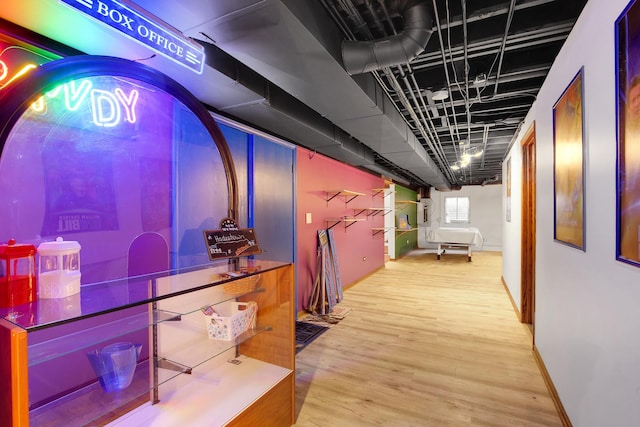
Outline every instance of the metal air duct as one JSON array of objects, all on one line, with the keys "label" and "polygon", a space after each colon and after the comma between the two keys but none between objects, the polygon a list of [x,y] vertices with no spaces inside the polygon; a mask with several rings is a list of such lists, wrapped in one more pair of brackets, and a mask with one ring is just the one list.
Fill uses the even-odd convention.
[{"label": "metal air duct", "polygon": [[390,14],[399,13],[404,19],[404,28],[402,33],[370,41],[353,41],[345,40],[342,44],[342,55],[345,68],[350,75],[360,74],[396,65],[408,63],[418,55],[423,52],[432,33],[433,21],[433,14],[426,0],[397,0],[388,2]]}]

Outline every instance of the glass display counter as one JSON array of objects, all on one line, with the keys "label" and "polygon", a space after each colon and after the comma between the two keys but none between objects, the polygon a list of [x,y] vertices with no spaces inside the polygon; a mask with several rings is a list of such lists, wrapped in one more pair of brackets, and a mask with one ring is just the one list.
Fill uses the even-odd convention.
[{"label": "glass display counter", "polygon": [[[243,259],[236,262],[187,268],[82,286],[80,294],[69,298],[44,300],[0,310],[0,338],[3,362],[0,377],[3,389],[12,391],[2,394],[1,424],[18,426],[79,425],[148,425],[153,419],[166,425],[178,424],[191,425],[204,422],[208,425],[222,425],[258,415],[252,412],[266,403],[271,407],[279,407],[280,415],[263,425],[293,425],[294,339],[293,265],[285,263]],[[89,362],[87,353],[98,351],[111,344],[130,342],[142,347],[130,385],[120,390],[107,391]],[[257,321],[254,327],[227,341],[209,339],[202,309],[213,308],[227,301],[255,301],[258,307]],[[188,402],[189,412],[174,412],[184,402]],[[43,395],[43,383],[52,389]],[[242,281],[250,282],[250,286],[240,286]]]}]

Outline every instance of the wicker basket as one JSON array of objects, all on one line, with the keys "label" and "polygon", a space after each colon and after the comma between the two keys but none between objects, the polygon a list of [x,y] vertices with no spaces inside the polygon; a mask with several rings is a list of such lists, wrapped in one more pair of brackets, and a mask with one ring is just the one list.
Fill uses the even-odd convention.
[{"label": "wicker basket", "polygon": [[217,305],[203,309],[209,339],[231,341],[247,330],[255,328],[258,308],[257,303],[253,301],[245,302],[228,301]]},{"label": "wicker basket", "polygon": [[224,283],[222,286],[225,293],[236,295],[247,293],[254,291],[257,289],[262,281],[262,275],[258,274],[233,281]]}]

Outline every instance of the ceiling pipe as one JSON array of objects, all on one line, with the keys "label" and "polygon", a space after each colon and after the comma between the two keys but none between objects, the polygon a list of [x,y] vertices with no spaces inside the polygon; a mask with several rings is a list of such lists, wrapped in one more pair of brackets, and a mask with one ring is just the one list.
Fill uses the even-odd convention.
[{"label": "ceiling pipe", "polygon": [[[530,47],[535,47],[557,41],[563,41],[571,31],[573,25],[569,22],[565,22],[560,24],[523,32],[509,36],[505,48],[505,52],[515,50],[519,50]],[[478,42],[468,44],[468,58],[476,58],[494,54],[499,54],[502,41],[502,36],[499,38],[493,38]],[[443,64],[443,59],[438,58],[439,52],[426,52],[418,57],[412,64],[415,69],[429,68]],[[455,62],[463,60],[463,48],[461,45],[451,48],[451,57],[449,62]]]},{"label": "ceiling pipe", "polygon": [[495,183],[499,183],[500,181],[500,176],[499,174],[485,180],[481,183],[481,186],[486,186],[484,185]]},{"label": "ceiling pipe", "polygon": [[330,15],[337,24],[340,29],[344,34],[348,34],[352,35],[348,25],[345,21],[342,16],[337,9],[333,2],[329,2],[328,0],[321,0],[322,3],[326,10],[328,10]]},{"label": "ceiling pipe", "polygon": [[[385,66],[380,69],[380,73],[375,72],[371,74],[378,82],[386,95],[391,101],[393,92],[400,98],[400,103],[404,106],[416,125],[413,130],[409,120],[395,103],[392,104],[403,118],[409,130],[418,132],[424,139],[434,153],[438,153],[437,148],[433,146],[433,142],[419,119],[415,110],[405,95],[398,78],[394,75],[389,66]],[[390,17],[392,13],[387,10],[387,3],[393,8],[393,13],[397,14],[399,10],[406,10],[407,5],[420,2],[392,1],[386,3],[385,0],[378,0],[379,6],[395,35],[377,39],[378,40],[386,40],[392,37],[402,36],[396,32]],[[366,22],[354,5],[351,0],[345,0],[343,5],[354,25],[361,29],[372,41],[374,37],[369,29]],[[440,168],[434,164],[430,165],[426,162],[429,167],[435,167],[441,178],[438,182],[432,181],[427,184],[442,190],[449,190],[451,185],[449,181],[450,177],[444,175],[442,171],[447,171],[445,158],[445,165],[440,164]],[[384,29],[385,26],[371,0],[365,0],[363,3],[367,8],[378,29]],[[423,155],[418,148],[413,146],[407,138],[408,143],[418,155]],[[397,64],[401,74],[404,78],[406,85],[406,76],[402,68],[402,64]],[[350,30],[346,35],[351,39],[344,42],[351,42],[355,37]],[[428,159],[432,162],[435,160],[443,162],[437,155]],[[383,81],[382,75],[387,78],[389,86]],[[384,154],[380,154],[381,158],[390,161]],[[421,143],[419,148],[426,152]],[[413,138],[419,136],[414,133]]]},{"label": "ceiling pipe", "polygon": [[515,0],[511,0],[507,22],[505,27],[505,31],[500,50],[498,65],[498,68],[496,72],[495,83],[493,93],[494,96],[498,94],[498,88],[502,66],[503,58],[509,30],[513,16],[515,5]]},{"label": "ceiling pipe", "polygon": [[[450,120],[447,120],[450,132],[456,135],[458,139],[460,138],[458,129],[457,116],[455,112],[455,108],[453,102],[453,95],[451,87],[452,85],[448,69],[444,44],[443,40],[442,29],[439,18],[437,13],[435,13],[436,24],[440,48],[440,52],[442,59],[442,64],[444,68],[445,75],[447,83],[447,90],[449,94],[448,98],[454,122],[453,125]],[[432,0],[434,10],[437,10],[436,0]],[[458,148],[454,145],[454,149],[456,153],[458,157]],[[448,9],[447,14],[448,16]],[[446,106],[445,111],[446,113]]]},{"label": "ceiling pipe", "polygon": [[[425,102],[419,86],[411,69],[410,65],[407,65],[408,73],[405,73],[401,66],[398,68],[403,81],[415,105],[415,108],[410,104],[404,104],[408,114],[414,119],[416,126],[428,145],[443,171],[449,179],[455,181],[455,177],[450,171],[450,166],[448,162],[435,125]],[[416,117],[416,113],[420,115],[421,121]],[[411,78],[411,83],[407,80]],[[401,94],[397,95],[401,98]]]},{"label": "ceiling pipe", "polygon": [[467,142],[466,145],[470,144],[471,133],[469,125],[471,122],[470,101],[469,82],[469,68],[470,68],[468,60],[468,38],[467,33],[466,10],[466,0],[461,1],[462,8],[463,30],[464,65],[465,87],[464,93],[463,95],[465,103],[465,111],[467,123],[467,133],[466,138]]},{"label": "ceiling pipe", "polygon": [[392,0],[389,4],[390,11],[401,15],[404,19],[404,28],[402,33],[370,41],[356,41],[344,40],[342,44],[342,55],[345,68],[350,75],[360,74],[410,62],[418,55],[423,52],[432,33],[433,19],[433,14],[426,0]]},{"label": "ceiling pipe", "polygon": [[483,131],[483,140],[482,142],[483,146],[482,151],[482,155],[480,167],[483,168],[485,167],[485,158],[487,150],[488,137],[490,125],[485,125]]},{"label": "ceiling pipe", "polygon": [[[447,175],[449,180],[456,180],[452,174],[441,144],[439,140],[435,126],[434,126],[426,108],[422,95],[419,95],[424,110],[427,114],[427,119],[423,114],[423,108],[420,107],[420,103],[415,94],[420,92],[419,88],[409,64],[398,64],[397,68],[410,96],[411,96],[416,107],[414,108],[404,94],[404,90],[401,88],[397,78],[391,71],[386,68],[383,70],[388,79],[395,88],[400,101],[405,107],[408,113],[414,121],[416,128],[432,151],[442,170]],[[391,20],[390,13],[385,4],[384,0],[379,0],[380,7],[384,14],[385,18],[390,24],[394,35],[398,35]],[[374,20],[379,28],[384,28],[381,21],[371,3],[367,2],[368,9]],[[402,65],[407,65],[409,75],[414,83],[414,89],[412,89]],[[416,112],[420,114],[421,120],[416,116]]]},{"label": "ceiling pipe", "polygon": [[[491,7],[479,10],[466,18],[467,22],[468,23],[480,21],[508,13],[510,8],[507,8],[502,5]],[[520,1],[514,10],[523,10],[529,8],[535,7],[556,1],[557,0],[527,0],[523,1]],[[443,28],[445,29],[462,25],[462,17],[454,17],[447,23],[443,24]]]},{"label": "ceiling pipe", "polygon": [[[414,120],[417,129],[424,138],[426,143],[432,151],[438,162],[442,171],[447,175],[450,180],[455,180],[445,156],[444,151],[439,139],[435,125],[434,125],[426,107],[423,96],[419,95],[420,102],[415,95],[421,93],[419,86],[411,69],[410,64],[406,64],[409,74],[414,86],[413,90],[410,84],[407,80],[407,73],[404,73],[403,64],[399,64],[397,68],[407,88],[407,91],[411,96],[417,108],[413,108],[404,94],[394,74],[385,70],[388,79],[393,82],[399,90],[397,93],[400,100],[407,110],[407,112]],[[390,13],[385,4],[384,0],[379,0],[380,7],[384,14],[386,20],[389,22],[394,35],[398,35],[391,20]],[[380,28],[385,28],[382,24],[370,2],[368,2],[369,10],[376,23]],[[419,121],[416,115],[416,111],[420,114],[422,121]],[[425,130],[422,123],[426,123],[426,131],[428,135],[425,135]],[[427,115],[427,119],[423,114],[423,110]],[[420,106],[421,101],[422,109]]]},{"label": "ceiling pipe", "polygon": [[[418,104],[418,109],[422,117],[422,110],[426,114],[427,118],[426,122],[429,133],[432,137],[440,156],[444,159],[444,163],[447,165],[447,169],[450,167],[446,159],[446,155],[444,153],[443,147],[438,134],[436,127],[434,123],[434,119],[433,115],[429,113],[429,109],[425,103],[424,96],[419,94],[419,98],[421,103],[421,108]],[[418,82],[416,81],[414,73],[410,72],[409,76],[413,85],[413,92],[420,94],[421,92]],[[450,179],[454,178],[451,173]],[[437,106],[436,109],[437,112]]]},{"label": "ceiling pipe", "polygon": [[[412,90],[406,74],[403,69],[399,67],[402,79],[408,92],[411,97],[416,108],[414,108],[406,97],[404,97],[407,101],[405,105],[407,109],[414,121],[418,130],[423,137],[439,163],[442,170],[448,172],[449,167],[443,152],[442,150],[438,150],[434,143],[438,144],[438,142],[431,132],[428,122],[424,116],[423,111],[415,95],[416,91]],[[399,92],[404,92],[400,86],[399,88]],[[452,173],[448,178],[454,179]],[[416,117],[419,113],[420,118]],[[426,128],[424,124],[427,124]]]}]

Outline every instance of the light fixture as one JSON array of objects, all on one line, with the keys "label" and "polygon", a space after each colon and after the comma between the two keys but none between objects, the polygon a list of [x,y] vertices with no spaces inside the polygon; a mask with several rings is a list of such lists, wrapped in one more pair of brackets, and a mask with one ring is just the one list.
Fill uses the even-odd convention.
[{"label": "light fixture", "polygon": [[478,86],[486,84],[487,80],[487,78],[486,74],[483,73],[476,76],[473,82],[473,85]]},{"label": "light fixture", "polygon": [[455,163],[450,167],[452,171],[457,171],[461,169],[469,166],[473,158],[477,158],[483,155],[483,149],[478,146],[470,147],[468,146],[467,141],[461,141],[460,143],[462,150],[460,160]]},{"label": "light fixture", "polygon": [[443,101],[447,99],[448,99],[449,96],[448,91],[447,91],[443,89],[442,90],[438,90],[434,92],[433,91],[432,99],[435,101]]},{"label": "light fixture", "polygon": [[483,153],[483,149],[479,146],[472,146],[474,147],[467,146],[467,147],[463,149],[462,154],[463,159],[465,156],[471,158],[471,157],[476,158],[480,157]]}]

